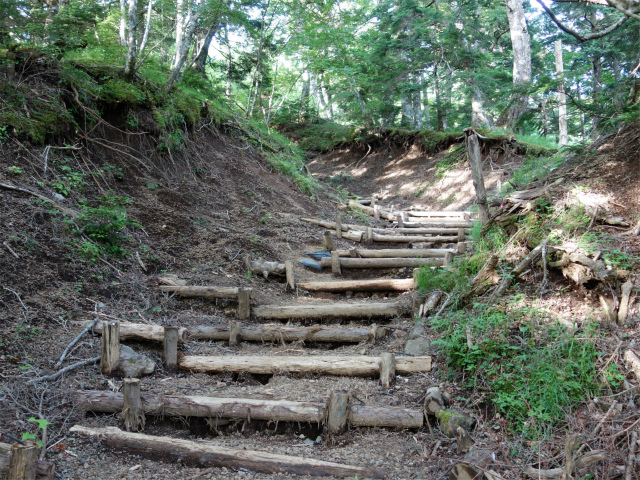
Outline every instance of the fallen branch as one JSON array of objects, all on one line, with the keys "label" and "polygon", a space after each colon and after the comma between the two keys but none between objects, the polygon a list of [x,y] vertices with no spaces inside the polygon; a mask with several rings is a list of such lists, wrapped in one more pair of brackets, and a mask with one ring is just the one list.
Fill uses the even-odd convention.
[{"label": "fallen branch", "polygon": [[[566,473],[564,468],[557,468],[545,470],[541,469],[537,469],[529,466],[523,470],[522,475],[528,478],[552,480],[565,478],[562,476]],[[608,458],[607,452],[603,450],[596,450],[588,453],[576,460],[574,464],[576,470],[586,467],[594,463],[607,460]]]},{"label": "fallen branch", "polygon": [[57,363],[54,365],[54,369],[59,368],[62,364],[66,356],[69,352],[72,347],[80,340],[80,338],[94,327],[98,321],[98,316],[93,321],[88,324],[69,344],[65,349]]},{"label": "fallen branch", "polygon": [[44,196],[30,190],[16,186],[2,183],[0,183],[0,188],[16,191],[29,194],[38,198],[50,204],[62,212],[70,215],[74,217],[78,217],[79,213],[71,209],[62,206],[50,199]]},{"label": "fallen branch", "polygon": [[628,363],[630,368],[634,373],[639,383],[640,381],[640,358],[631,350],[626,350],[624,354],[624,360]]},{"label": "fallen branch", "polygon": [[60,370],[54,374],[48,376],[36,378],[29,381],[28,383],[34,383],[44,381],[51,381],[55,380],[64,374],[68,372],[84,366],[99,362],[101,357],[93,357],[93,358],[75,363]]}]

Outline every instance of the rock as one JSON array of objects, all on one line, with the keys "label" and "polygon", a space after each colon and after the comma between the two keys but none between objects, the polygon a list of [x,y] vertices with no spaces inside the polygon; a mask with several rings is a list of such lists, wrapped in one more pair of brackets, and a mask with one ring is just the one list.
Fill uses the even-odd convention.
[{"label": "rock", "polygon": [[410,340],[419,338],[420,337],[425,333],[425,327],[424,323],[420,322],[419,321],[414,327],[409,334],[408,337]]},{"label": "rock", "polygon": [[439,387],[432,387],[427,390],[424,405],[424,412],[429,415],[435,415],[437,411],[443,409],[445,404],[440,391]]},{"label": "rock", "polygon": [[316,443],[312,440],[308,438],[303,441],[304,444],[314,446],[315,444]]},{"label": "rock", "polygon": [[471,431],[475,424],[475,419],[463,413],[453,409],[440,409],[435,414],[436,418],[440,421],[440,429],[443,434],[450,438],[456,437],[458,427],[461,427],[467,431]]},{"label": "rock", "polygon": [[144,355],[138,354],[132,349],[125,345],[120,345],[120,351],[119,368],[125,377],[138,378],[144,375],[148,375],[154,372],[156,365],[150,358]]},{"label": "rock", "polygon": [[449,480],[481,480],[483,477],[483,472],[477,470],[469,465],[463,464],[456,464],[450,471],[448,476]]},{"label": "rock", "polygon": [[430,342],[423,338],[415,338],[407,341],[405,348],[405,353],[418,356],[426,354],[430,351]]}]

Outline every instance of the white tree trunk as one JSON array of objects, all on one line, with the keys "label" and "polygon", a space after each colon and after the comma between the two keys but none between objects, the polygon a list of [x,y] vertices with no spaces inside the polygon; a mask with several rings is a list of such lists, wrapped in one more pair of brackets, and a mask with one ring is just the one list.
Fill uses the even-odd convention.
[{"label": "white tree trunk", "polygon": [[485,127],[492,128],[492,121],[488,118],[484,109],[482,95],[480,90],[478,86],[474,85],[471,90],[471,104],[472,108],[471,117],[471,125],[474,127]]},{"label": "white tree trunk", "polygon": [[182,49],[182,45],[186,21],[184,14],[184,4],[185,0],[177,0],[176,9],[176,25],[175,50],[171,66],[174,70],[179,60],[180,53]]},{"label": "white tree trunk", "polygon": [[126,45],[126,26],[127,18],[126,6],[127,0],[120,0],[120,10],[119,33],[119,37],[121,45]]},{"label": "white tree trunk", "polygon": [[138,56],[142,55],[147,43],[151,20],[152,8],[156,0],[149,0],[147,7],[147,11],[145,23],[145,28],[142,39],[140,45],[138,49]]},{"label": "white tree trunk", "polygon": [[187,59],[192,39],[197,25],[198,17],[197,13],[193,13],[190,7],[187,17],[188,22],[184,31],[184,38],[181,39],[180,44],[180,50],[175,53],[178,56],[176,64],[172,70],[166,85],[165,86],[165,91],[169,91],[177,79]]},{"label": "white tree trunk", "polygon": [[135,73],[135,66],[137,58],[137,12],[138,0],[128,0],[127,31],[127,44],[127,55],[125,63],[124,74],[126,80],[131,81]]},{"label": "white tree trunk", "polygon": [[[531,61],[531,51],[530,38],[526,23],[522,0],[506,0],[507,13],[509,24],[513,54],[513,86],[517,88],[525,88],[531,81],[532,72]],[[508,113],[506,124],[509,127],[513,127],[517,120],[527,110],[528,94],[517,92],[513,99],[513,103]]]},{"label": "white tree trunk", "polygon": [[559,146],[566,146],[568,141],[567,120],[567,114],[563,67],[562,42],[559,40],[554,43],[555,49],[555,58],[556,72],[559,80],[558,93],[558,100],[559,108],[558,106],[559,128]]}]

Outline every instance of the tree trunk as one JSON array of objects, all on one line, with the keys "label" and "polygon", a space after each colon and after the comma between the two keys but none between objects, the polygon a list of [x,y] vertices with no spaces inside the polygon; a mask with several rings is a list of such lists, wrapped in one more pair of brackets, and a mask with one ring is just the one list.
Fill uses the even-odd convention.
[{"label": "tree trunk", "polygon": [[354,292],[361,291],[407,291],[413,289],[413,279],[374,279],[372,280],[355,280],[341,281],[315,282],[299,283],[298,287],[304,290],[311,291],[340,292],[350,291]]},{"label": "tree trunk", "polygon": [[307,69],[303,74],[303,80],[301,93],[300,100],[299,121],[302,122],[306,121],[307,117],[307,113],[308,103],[310,91],[310,74]]},{"label": "tree trunk", "polygon": [[[43,460],[37,460],[36,456],[37,463],[36,470],[36,480],[53,480],[55,477],[55,465],[51,462]],[[0,443],[0,479],[5,479],[9,470],[12,445],[5,443]]]},{"label": "tree trunk", "polygon": [[559,146],[561,147],[567,145],[568,141],[567,120],[566,98],[565,93],[562,47],[561,39],[554,42],[555,52],[555,58],[556,72],[559,80],[558,97],[557,95],[559,107],[558,106],[559,127]]},{"label": "tree trunk", "polygon": [[434,69],[435,93],[436,113],[437,117],[436,128],[437,131],[445,131],[445,119],[444,112],[442,104],[442,98],[441,85],[440,70],[439,65],[435,64]]},{"label": "tree trunk", "polygon": [[176,460],[189,464],[210,467],[242,468],[248,470],[266,473],[284,473],[314,476],[324,476],[386,478],[386,473],[383,469],[358,467],[298,457],[271,454],[260,451],[233,449],[215,446],[210,443],[196,442],[170,437],[153,436],[136,433],[124,432],[115,427],[93,428],[74,425],[69,432],[97,439],[114,448],[167,460]]},{"label": "tree trunk", "polygon": [[201,47],[195,59],[194,64],[194,69],[201,74],[205,73],[206,62],[208,58],[210,44],[214,37],[216,32],[217,32],[218,22],[210,26],[204,39]]},{"label": "tree trunk", "polygon": [[119,39],[121,45],[126,46],[127,39],[126,34],[127,12],[127,0],[120,0],[120,8],[119,31]]},{"label": "tree trunk", "polygon": [[228,33],[228,19],[224,25],[224,40],[227,47],[227,52],[226,75],[226,84],[225,95],[227,100],[229,100],[231,93],[231,64],[232,66],[231,57],[231,50]]},{"label": "tree trunk", "polygon": [[127,81],[131,81],[135,74],[135,68],[137,57],[137,16],[138,0],[128,0],[127,36],[127,54],[124,71],[124,76]]},{"label": "tree trunk", "polygon": [[[522,0],[506,0],[507,14],[510,31],[513,53],[513,87],[516,89],[524,89],[531,81],[532,70],[531,63],[531,53],[530,38],[527,27]],[[510,128],[514,127],[519,117],[526,111],[529,97],[527,93],[521,92],[515,92],[513,99],[513,103],[508,112],[506,122],[506,126]]]},{"label": "tree trunk", "polygon": [[182,48],[182,44],[184,36],[185,23],[188,19],[185,19],[184,11],[185,7],[185,1],[189,2],[191,0],[177,0],[176,7],[176,23],[175,50],[173,58],[171,64],[172,71],[178,63],[179,58]]},{"label": "tree trunk", "polygon": [[482,169],[482,163],[480,149],[476,133],[467,137],[467,144],[468,156],[472,174],[473,182],[476,193],[476,200],[478,207],[479,220],[482,224],[486,224],[490,218],[487,202]]},{"label": "tree trunk", "polygon": [[488,118],[485,111],[483,104],[482,93],[477,85],[473,85],[471,88],[471,104],[472,108],[471,119],[471,126],[479,128],[492,128],[492,123]]},{"label": "tree trunk", "polygon": [[142,39],[138,49],[138,56],[141,56],[145,49],[147,44],[150,27],[151,22],[152,8],[156,0],[148,0],[147,11],[145,22],[145,27]]},{"label": "tree trunk", "polygon": [[196,26],[197,26],[198,14],[192,12],[190,8],[187,16],[188,22],[184,32],[184,38],[179,42],[180,46],[180,50],[175,55],[179,55],[177,62],[171,72],[167,83],[164,88],[165,92],[169,92],[177,79],[187,59],[193,36]]}]

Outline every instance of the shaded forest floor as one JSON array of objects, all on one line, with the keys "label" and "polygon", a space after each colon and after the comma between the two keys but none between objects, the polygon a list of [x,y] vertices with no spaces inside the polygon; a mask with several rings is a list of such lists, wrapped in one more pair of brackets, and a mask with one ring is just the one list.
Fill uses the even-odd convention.
[{"label": "shaded forest floor", "polygon": [[[291,478],[287,473],[270,475],[230,469],[205,469],[127,454],[66,434],[70,425],[120,426],[116,415],[84,414],[75,407],[72,394],[78,389],[121,390],[122,381],[103,376],[96,365],[83,367],[54,382],[26,384],[30,380],[53,372],[61,351],[79,332],[76,322],[99,318],[165,325],[226,325],[233,321],[234,302],[176,298],[158,291],[158,276],[172,273],[194,285],[253,287],[255,304],[326,303],[345,299],[342,295],[324,294],[313,298],[301,291],[287,293],[283,279],[247,274],[244,255],[272,261],[296,260],[297,281],[330,279],[330,273],[313,273],[298,264],[305,251],[323,249],[320,229],[299,221],[306,216],[332,220],[339,211],[346,223],[372,222],[343,206],[345,190],[363,196],[378,193],[386,206],[463,210],[473,204],[472,187],[460,143],[433,154],[423,154],[418,146],[391,144],[368,153],[366,148],[345,148],[314,157],[307,165],[314,176],[323,181],[312,194],[301,194],[296,185],[274,170],[261,148],[232,128],[198,125],[185,138],[184,147],[172,155],[158,154],[155,136],[127,130],[127,116],[114,114],[91,132],[90,140],[74,139],[62,149],[26,144],[13,137],[3,136],[0,154],[0,183],[17,185],[54,200],[60,207],[111,218],[116,210],[137,223],[123,223],[111,245],[116,256],[97,251],[80,223],[32,195],[0,188],[0,432],[19,437],[27,431],[41,435],[29,417],[48,419],[47,455],[64,478]],[[268,378],[246,374],[170,374],[162,369],[162,347],[149,342],[126,342],[137,351],[146,354],[158,365],[154,374],[142,379],[142,392],[313,401],[325,401],[332,390],[348,390],[369,405],[420,408],[427,387],[437,385],[450,394],[452,405],[472,415],[479,423],[472,436],[476,445],[495,454],[492,468],[506,478],[518,478],[526,464],[539,463],[543,469],[562,464],[562,446],[566,433],[583,432],[592,447],[608,449],[608,460],[597,468],[597,478],[614,478],[624,469],[627,453],[618,432],[637,427],[638,380],[630,376],[609,387],[613,396],[625,390],[597,439],[589,434],[612,403],[588,398],[537,441],[514,434],[514,426],[496,412],[483,385],[471,389],[447,365],[447,359],[433,344],[434,370],[398,379],[393,389],[382,389],[374,379],[279,373]],[[334,445],[315,441],[321,432],[316,426],[236,422],[212,429],[203,419],[149,419],[144,433],[213,441],[218,445],[297,455],[348,464],[387,467],[390,478],[441,478],[458,458],[454,443],[434,427],[414,431],[356,428],[339,437]],[[619,138],[611,137],[591,155],[581,154],[565,165],[565,182],[552,201],[575,194],[633,225],[637,222],[640,179],[637,158],[640,141],[637,128]],[[233,348],[221,343],[189,341],[185,348],[194,355],[237,355],[378,354],[385,351],[401,353],[415,319],[406,316],[393,319],[394,334],[376,344],[241,344]],[[540,269],[525,273],[518,294],[583,329],[601,315],[597,298],[584,286],[578,287],[555,271],[547,290],[539,293]],[[605,361],[622,366],[621,351],[640,347],[638,306],[633,305],[629,322],[598,337],[599,369]],[[513,179],[515,170],[531,161],[504,148],[485,161],[487,183],[493,195],[511,179],[519,187],[537,178]],[[636,279],[638,236],[619,236],[630,229],[593,222],[591,232],[603,234]],[[66,364],[99,355],[100,337],[86,336],[72,351]],[[410,268],[356,275],[352,278],[374,277],[411,278]],[[423,337],[431,343],[441,335],[427,323]],[[389,301],[397,295],[359,294],[359,298]],[[352,242],[341,240],[338,247],[352,247]]]}]

